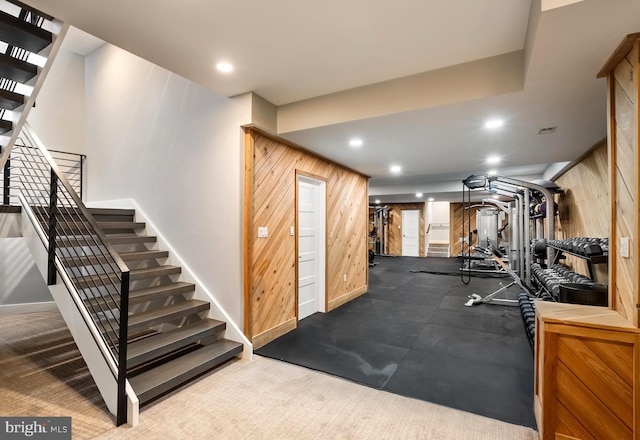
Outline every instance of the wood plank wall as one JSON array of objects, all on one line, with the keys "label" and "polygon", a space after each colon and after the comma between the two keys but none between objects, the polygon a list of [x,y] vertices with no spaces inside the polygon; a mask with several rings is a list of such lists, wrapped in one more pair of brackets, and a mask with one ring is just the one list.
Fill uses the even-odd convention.
[{"label": "wood plank wall", "polygon": [[[638,184],[639,164],[639,117],[640,95],[639,87],[640,61],[640,33],[628,37],[618,49],[616,54],[619,58],[608,73],[609,101],[609,141],[611,205],[610,276],[610,297],[612,305],[617,311],[638,326],[639,321],[638,312],[640,276],[639,269],[640,247],[638,206],[640,189]],[[618,246],[619,240],[624,237],[630,238],[630,258],[619,257]]]},{"label": "wood plank wall", "polygon": [[[615,184],[616,221],[613,225],[614,232],[612,236],[616,245],[621,237],[630,237],[632,246],[638,243],[638,107],[638,67],[639,63],[638,44],[637,40],[632,49],[620,63],[614,72],[615,82],[613,89],[615,104],[615,155],[615,176],[612,180]],[[638,318],[636,306],[638,302],[638,256],[636,251],[631,258],[618,258],[616,263],[615,286],[616,309],[638,326]]]},{"label": "wood plank wall", "polygon": [[388,225],[388,255],[402,256],[402,210],[420,210],[419,223],[419,257],[425,257],[425,218],[424,214],[425,206],[425,202],[420,203],[387,204],[389,210]]},{"label": "wood plank wall", "polygon": [[[453,257],[458,256],[461,252],[461,248],[459,239],[462,235],[463,205],[462,203],[450,203],[450,255]],[[469,229],[467,223],[469,214],[471,215],[470,222],[470,227],[472,231],[476,229],[476,209],[473,209],[464,211],[465,219],[464,217],[465,226],[464,224],[465,231],[468,235]],[[476,237],[474,235],[474,242],[471,244],[475,244]]]},{"label": "wood plank wall", "polygon": [[[368,193],[368,178],[364,176],[256,129],[248,128],[246,156],[247,189],[245,193],[245,295],[245,331],[256,349],[297,326],[296,240],[290,233],[290,228],[296,224],[296,172],[326,181],[326,240],[326,310],[331,310],[367,291],[368,269],[367,241]],[[268,226],[269,238],[257,238],[258,226]]]},{"label": "wood plank wall", "polygon": [[[555,196],[555,200],[558,205],[558,213],[555,224],[555,239],[563,239],[575,237],[609,237],[610,231],[610,216],[608,158],[607,142],[603,141],[595,146],[581,161],[554,181],[565,191]],[[570,267],[576,272],[589,276],[586,260],[569,256],[564,264]],[[603,284],[608,284],[608,265],[595,265],[597,281]]]}]

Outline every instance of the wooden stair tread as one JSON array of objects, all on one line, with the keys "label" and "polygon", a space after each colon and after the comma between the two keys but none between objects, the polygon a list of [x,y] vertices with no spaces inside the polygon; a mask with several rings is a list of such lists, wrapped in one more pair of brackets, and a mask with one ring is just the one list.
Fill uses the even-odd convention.
[{"label": "wooden stair tread", "polygon": [[37,66],[9,55],[4,54],[0,54],[0,76],[21,83],[26,83],[37,75]]},{"label": "wooden stair tread", "polygon": [[142,235],[128,234],[113,234],[106,237],[108,242],[112,244],[124,244],[147,243],[157,242],[157,237],[153,236]]},{"label": "wooden stair tread", "polygon": [[189,293],[195,291],[195,284],[183,282],[174,283],[140,289],[131,290],[129,294],[130,301],[143,302],[155,296],[168,296],[178,294]]},{"label": "wooden stair tread", "polygon": [[167,266],[160,266],[148,268],[134,269],[130,270],[130,280],[136,280],[157,277],[177,274],[181,273],[181,267],[175,266],[165,265]]},{"label": "wooden stair tread", "polygon": [[3,134],[13,130],[13,123],[10,121],[2,119],[1,121],[0,119],[0,134]]},{"label": "wooden stair tread", "polygon": [[149,325],[150,321],[156,322],[161,319],[167,319],[171,320],[180,317],[198,313],[209,309],[210,305],[208,302],[197,300],[187,300],[187,301],[153,310],[140,313],[132,314],[129,317],[129,326]]},{"label": "wooden stair tread", "polygon": [[[177,282],[169,284],[133,290],[129,291],[129,304],[137,304],[176,295],[186,294],[195,291],[195,283]],[[110,310],[119,308],[120,295],[116,295],[109,296],[100,296],[83,300],[90,307],[102,307]]]},{"label": "wooden stair tread", "polygon": [[168,251],[156,250],[145,250],[147,251],[124,252],[119,254],[123,261],[132,261],[152,259],[167,258],[169,255]]},{"label": "wooden stair tread", "polygon": [[[137,269],[130,270],[130,281],[133,281],[158,277],[174,275],[181,273],[181,267],[177,266],[157,266],[157,267]],[[109,273],[105,273],[93,275],[78,276],[73,278],[74,282],[82,288],[101,287],[99,286],[94,286],[93,283],[99,283],[108,279],[112,279],[117,286],[120,282],[115,273],[111,272]]]},{"label": "wooden stair tread", "polygon": [[31,52],[38,53],[51,44],[53,40],[52,34],[48,31],[11,15],[0,10],[0,40],[5,42],[11,45],[19,47]]},{"label": "wooden stair tread", "polygon": [[152,399],[219,365],[237,355],[242,351],[242,344],[223,339],[213,344],[203,346],[197,350],[180,357],[139,375],[129,378],[130,383],[139,399],[141,404],[148,402]]},{"label": "wooden stair tread", "polygon": [[[106,262],[111,260],[103,255],[89,255],[87,256],[80,256],[66,257],[62,259],[64,264],[70,267],[78,267],[105,264]],[[124,261],[132,261],[151,260],[168,257],[168,251],[150,250],[145,251],[129,252],[119,253],[120,258]]]},{"label": "wooden stair tread", "polygon": [[[199,313],[208,310],[210,306],[208,302],[197,300],[188,300],[183,302],[152,310],[139,313],[130,314],[128,318],[128,327],[130,334],[139,330],[170,322],[177,319]],[[102,320],[105,324],[105,328],[111,328],[115,329],[118,327],[117,320],[113,319]]]},{"label": "wooden stair tread", "polygon": [[211,319],[205,319],[191,324],[145,338],[128,344],[127,351],[127,364],[128,368],[133,368],[144,363],[177,350],[181,349],[206,337],[212,336],[221,331],[227,326],[224,322]]},{"label": "wooden stair tread", "polygon": [[[107,242],[113,245],[124,244],[153,243],[157,241],[157,237],[153,236],[130,234],[114,234],[106,236]],[[81,235],[67,235],[65,236],[57,236],[57,243],[59,247],[87,246],[86,241],[91,242],[91,240],[84,240]],[[96,244],[91,246],[97,246]]]},{"label": "wooden stair tread", "polygon": [[100,221],[96,223],[104,230],[115,229],[142,229],[146,226],[144,222],[139,222],[117,221],[108,221],[106,222]]},{"label": "wooden stair tread", "polygon": [[14,110],[24,104],[25,100],[24,96],[17,93],[2,89],[0,89],[0,108],[8,110]]},{"label": "wooden stair tread", "polygon": [[133,209],[106,208],[88,208],[89,212],[93,215],[102,215],[125,216],[135,216],[135,210]]}]

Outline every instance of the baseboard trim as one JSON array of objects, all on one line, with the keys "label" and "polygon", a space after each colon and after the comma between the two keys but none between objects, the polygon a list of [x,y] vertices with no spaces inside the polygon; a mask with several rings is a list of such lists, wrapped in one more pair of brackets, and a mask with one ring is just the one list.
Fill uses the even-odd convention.
[{"label": "baseboard trim", "polygon": [[328,301],[328,312],[361,295],[368,291],[368,285],[365,285],[335,299]]},{"label": "baseboard trim", "polygon": [[48,301],[46,302],[26,303],[16,304],[0,305],[0,315],[8,315],[26,313],[30,313],[59,310],[58,309],[55,301]]},{"label": "baseboard trim", "polygon": [[271,329],[259,334],[252,338],[252,342],[254,350],[259,348],[287,333],[297,327],[297,319],[294,317]]}]

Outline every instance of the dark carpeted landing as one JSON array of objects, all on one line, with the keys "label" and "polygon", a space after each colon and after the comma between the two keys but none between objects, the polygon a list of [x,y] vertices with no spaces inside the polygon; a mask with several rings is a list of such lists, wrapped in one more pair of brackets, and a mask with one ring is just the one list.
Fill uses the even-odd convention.
[{"label": "dark carpeted landing", "polygon": [[[473,278],[468,286],[456,277],[409,271],[456,264],[453,260],[402,257],[394,258],[377,257],[378,265],[369,270],[369,292],[329,313],[317,313],[301,321],[298,328],[261,348],[255,353],[332,374],[373,387],[520,425],[536,428],[533,410],[533,354],[527,339],[519,308],[515,307],[480,304],[471,308],[463,306],[469,294],[478,293],[483,296],[499,288],[499,279]],[[511,288],[507,295],[517,299],[518,288]]]}]

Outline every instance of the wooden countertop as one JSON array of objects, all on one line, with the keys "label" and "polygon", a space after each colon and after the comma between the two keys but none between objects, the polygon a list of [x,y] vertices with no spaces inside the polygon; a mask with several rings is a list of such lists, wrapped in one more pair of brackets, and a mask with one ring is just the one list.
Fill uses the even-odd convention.
[{"label": "wooden countertop", "polygon": [[640,329],[633,326],[633,323],[624,318],[617,312],[608,308],[604,307],[571,304],[540,301],[536,301],[535,304],[537,316],[546,322],[557,322],[587,327],[604,328],[611,330],[618,328],[624,331],[634,331],[640,333]]}]

